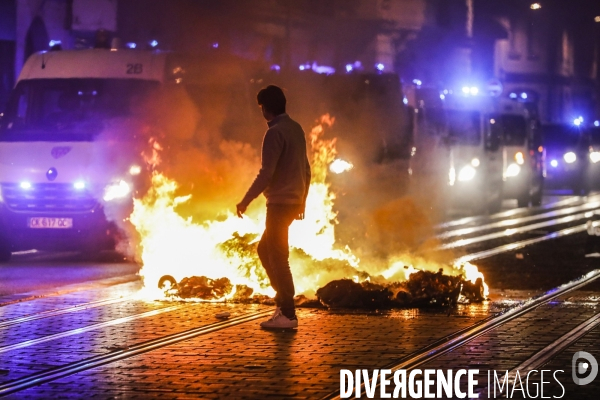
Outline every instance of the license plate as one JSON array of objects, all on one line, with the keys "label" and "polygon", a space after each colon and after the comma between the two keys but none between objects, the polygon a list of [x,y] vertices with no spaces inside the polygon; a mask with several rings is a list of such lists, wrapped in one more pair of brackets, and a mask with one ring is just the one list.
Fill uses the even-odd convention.
[{"label": "license plate", "polygon": [[28,225],[29,228],[40,229],[71,229],[73,226],[73,222],[72,218],[61,218],[39,217],[29,218]]}]

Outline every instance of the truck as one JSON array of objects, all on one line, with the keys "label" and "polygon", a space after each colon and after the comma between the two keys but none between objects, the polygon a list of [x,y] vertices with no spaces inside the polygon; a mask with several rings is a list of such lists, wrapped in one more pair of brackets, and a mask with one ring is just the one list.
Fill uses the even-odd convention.
[{"label": "truck", "polygon": [[416,140],[416,156],[413,162],[416,178],[435,182],[434,187],[441,192],[447,209],[458,209],[478,213],[499,211],[504,199],[516,199],[519,206],[541,203],[543,180],[543,151],[539,136],[539,123],[536,114],[520,103],[479,94],[478,90],[469,87],[462,90],[441,92],[423,89],[416,109],[418,117]]},{"label": "truck", "polygon": [[[139,112],[140,105],[154,97],[158,91],[170,87],[183,89],[192,100],[215,107],[215,96],[207,96],[207,88],[225,74],[236,75],[225,84],[236,86],[231,82],[241,76],[225,69],[224,64],[236,66],[236,62],[221,63],[218,57],[191,56],[151,50],[115,49],[91,49],[38,52],[29,57],[20,73],[5,110],[0,119],[0,262],[9,261],[12,252],[31,249],[100,251],[113,248],[123,233],[122,223],[132,212],[132,197],[149,184],[150,170],[142,155],[144,146],[148,144],[148,138],[132,116]],[[229,104],[220,109],[232,108],[230,122],[241,117],[246,129],[253,120],[245,117],[255,109],[245,96],[228,96],[249,104],[244,108]],[[215,91],[230,93],[221,87]]]}]

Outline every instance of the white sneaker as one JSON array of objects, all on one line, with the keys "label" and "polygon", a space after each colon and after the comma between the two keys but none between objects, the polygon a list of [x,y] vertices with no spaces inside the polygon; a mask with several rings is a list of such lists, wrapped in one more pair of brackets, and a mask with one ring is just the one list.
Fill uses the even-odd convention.
[{"label": "white sneaker", "polygon": [[290,329],[298,327],[298,319],[296,318],[290,319],[281,313],[279,309],[277,309],[278,313],[277,313],[270,319],[261,323],[260,326],[266,329]]},{"label": "white sneaker", "polygon": [[273,314],[272,315],[269,320],[270,320],[274,319],[277,315],[281,314],[281,308],[277,306],[276,307]]}]

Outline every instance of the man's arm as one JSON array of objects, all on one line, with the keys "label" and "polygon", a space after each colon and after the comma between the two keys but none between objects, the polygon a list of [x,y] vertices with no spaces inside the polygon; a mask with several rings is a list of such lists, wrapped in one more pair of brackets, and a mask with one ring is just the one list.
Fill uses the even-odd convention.
[{"label": "man's arm", "polygon": [[300,214],[299,214],[297,219],[301,219],[300,220],[304,219],[305,213],[306,202],[310,186],[311,176],[311,169],[310,164],[308,160],[308,157],[305,157],[305,184],[304,197],[302,205]]},{"label": "man's arm", "polygon": [[280,132],[270,128],[265,135],[263,140],[261,160],[261,168],[254,181],[239,205],[244,206],[244,211],[247,206],[266,189],[272,178],[283,148],[283,138]]}]

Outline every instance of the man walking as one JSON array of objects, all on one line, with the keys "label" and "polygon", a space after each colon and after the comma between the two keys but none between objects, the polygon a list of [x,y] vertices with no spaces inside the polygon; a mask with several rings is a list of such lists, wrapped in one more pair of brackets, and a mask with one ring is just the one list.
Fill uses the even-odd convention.
[{"label": "man walking", "polygon": [[257,100],[269,127],[263,138],[261,169],[243,199],[237,206],[237,215],[241,218],[251,201],[264,192],[267,202],[266,227],[258,246],[258,255],[275,291],[276,311],[270,319],[261,323],[261,327],[269,329],[282,329],[296,328],[298,325],[293,298],[295,293],[294,285],[289,263],[288,229],[294,219],[303,219],[306,199],[310,183],[311,173],[306,151],[306,141],[304,132],[299,124],[291,119],[286,113],[286,98],[280,87],[269,85],[257,93]]}]

